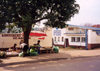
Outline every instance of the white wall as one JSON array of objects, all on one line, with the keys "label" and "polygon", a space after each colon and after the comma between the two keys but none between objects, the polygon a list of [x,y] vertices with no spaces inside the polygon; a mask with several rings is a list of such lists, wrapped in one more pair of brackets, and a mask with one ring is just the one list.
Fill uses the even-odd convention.
[{"label": "white wall", "polygon": [[88,44],[100,44],[100,35],[97,35],[95,31],[89,30],[88,31]]},{"label": "white wall", "polygon": [[[42,41],[40,43],[40,45],[43,47],[52,47],[52,28],[48,28],[48,30],[44,32],[48,35],[47,36],[37,37],[29,37],[32,39],[29,39],[29,44],[31,45],[36,44],[38,40]],[[20,44],[21,39],[13,39],[13,37],[7,37],[9,36],[4,37],[3,38],[1,33],[0,36],[0,48],[6,48],[11,47],[15,44],[13,43],[16,43],[18,48],[20,46],[19,42]],[[38,38],[42,38],[42,37],[46,38],[44,40],[42,39],[38,39]]]},{"label": "white wall", "polygon": [[[56,45],[64,45],[65,44],[65,39],[68,39],[69,40],[69,45],[72,45],[72,46],[85,46],[85,42],[71,42],[71,37],[85,37],[85,34],[75,34],[75,33],[80,33],[81,30],[81,33],[84,33],[84,30],[79,28],[75,28],[75,27],[67,27],[62,29],[56,29],[56,28],[53,28],[53,31],[52,31],[53,33],[52,33],[53,39],[55,39],[56,36],[56,40],[58,40],[58,37],[60,37],[60,41],[56,41],[54,40],[54,44],[56,44]],[[61,35],[56,35],[54,34],[54,30],[61,30]],[[64,42],[61,41],[61,38],[64,37]],[[68,30],[68,28],[74,28],[73,30]],[[65,34],[65,33],[71,33],[71,34]]]},{"label": "white wall", "polygon": [[[61,29],[59,28],[60,29],[53,28],[52,33],[53,40],[54,44],[59,45],[64,45],[65,39],[65,35],[64,35],[66,31],[66,28]],[[62,37],[64,38],[63,41],[64,40],[62,43]],[[60,38],[60,41],[58,41],[58,38]],[[55,42],[55,38],[56,36],[56,40]],[[55,33],[55,31],[56,31],[56,32]],[[58,33],[58,31],[59,31],[59,32]]]},{"label": "white wall", "polygon": [[16,40],[12,38],[14,37],[2,37],[0,33],[0,48],[5,48],[12,47],[14,44],[15,42],[19,48],[19,45],[20,39],[16,39]]},{"label": "white wall", "polygon": [[[85,33],[85,30],[80,28],[74,27],[68,26],[70,27],[66,27],[66,33]],[[73,30],[68,30],[71,28],[73,28]]]}]

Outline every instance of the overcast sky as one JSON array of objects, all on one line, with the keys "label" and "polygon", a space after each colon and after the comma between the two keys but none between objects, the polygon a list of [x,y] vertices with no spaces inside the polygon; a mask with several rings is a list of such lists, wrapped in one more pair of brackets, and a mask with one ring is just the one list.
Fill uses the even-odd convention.
[{"label": "overcast sky", "polygon": [[79,25],[83,25],[88,23],[93,24],[100,24],[100,0],[76,0],[77,2],[80,6],[79,14],[76,14],[73,18],[72,16],[71,21],[67,22],[68,24]]},{"label": "overcast sky", "polygon": [[[76,0],[76,2],[80,5],[80,9],[78,14],[74,15],[75,16],[71,18],[71,21],[68,21],[67,24],[79,25],[90,24],[94,25],[95,24],[100,24],[100,0]],[[44,25],[42,24],[38,25],[40,26],[36,26],[34,27],[38,27],[41,26],[39,27],[44,27]],[[39,22],[42,23],[44,22]]]}]

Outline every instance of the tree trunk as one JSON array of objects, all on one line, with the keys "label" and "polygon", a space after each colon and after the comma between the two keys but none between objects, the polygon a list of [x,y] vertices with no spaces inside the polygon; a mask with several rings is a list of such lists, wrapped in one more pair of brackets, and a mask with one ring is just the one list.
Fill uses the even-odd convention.
[{"label": "tree trunk", "polygon": [[29,46],[29,33],[30,35],[32,25],[30,26],[31,25],[27,25],[25,30],[23,30],[24,34],[24,43],[28,44]]}]

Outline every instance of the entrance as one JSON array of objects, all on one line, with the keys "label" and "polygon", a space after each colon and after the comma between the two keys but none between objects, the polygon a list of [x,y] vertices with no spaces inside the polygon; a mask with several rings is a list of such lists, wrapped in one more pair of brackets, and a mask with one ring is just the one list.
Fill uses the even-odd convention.
[{"label": "entrance", "polygon": [[68,47],[69,45],[68,39],[65,39],[65,47]]}]

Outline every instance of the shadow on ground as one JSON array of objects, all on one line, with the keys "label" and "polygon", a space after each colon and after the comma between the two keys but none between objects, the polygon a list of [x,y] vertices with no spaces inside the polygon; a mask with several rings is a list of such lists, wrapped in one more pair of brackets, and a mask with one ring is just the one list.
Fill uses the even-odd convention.
[{"label": "shadow on ground", "polygon": [[4,67],[12,65],[16,65],[19,64],[17,65],[24,64],[30,64],[42,62],[54,61],[65,60],[69,58],[53,58],[51,59],[42,59],[33,61],[29,61],[17,62],[4,64],[0,64],[0,67]]}]

